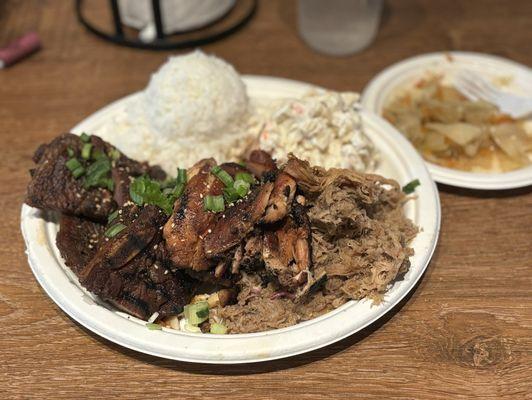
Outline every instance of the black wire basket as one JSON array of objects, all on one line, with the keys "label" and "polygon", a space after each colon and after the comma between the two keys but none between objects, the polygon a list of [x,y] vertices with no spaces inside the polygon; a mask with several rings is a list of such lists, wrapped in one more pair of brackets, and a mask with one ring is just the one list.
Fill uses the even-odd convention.
[{"label": "black wire basket", "polygon": [[236,0],[235,4],[226,13],[216,20],[200,28],[166,34],[163,23],[160,0],[151,0],[156,32],[155,40],[148,42],[141,41],[138,37],[138,32],[124,26],[121,20],[118,0],[109,0],[109,4],[112,18],[112,25],[107,29],[98,26],[87,14],[87,7],[84,0],[76,0],[75,8],[78,19],[83,26],[92,33],[106,40],[119,45],[152,50],[163,50],[196,47],[219,40],[228,36],[239,30],[249,22],[255,13],[257,6],[257,0]]}]

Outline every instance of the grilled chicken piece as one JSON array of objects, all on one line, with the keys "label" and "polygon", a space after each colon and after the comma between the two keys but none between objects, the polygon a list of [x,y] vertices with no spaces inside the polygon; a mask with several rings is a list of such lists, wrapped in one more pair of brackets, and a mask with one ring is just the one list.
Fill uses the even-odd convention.
[{"label": "grilled chicken piece", "polygon": [[191,168],[191,177],[188,182],[184,194],[175,202],[173,214],[165,225],[163,233],[167,249],[173,263],[179,268],[190,268],[194,270],[208,270],[212,264],[206,260],[201,243],[203,236],[214,223],[217,214],[204,210],[204,197],[208,195],[218,195],[222,193],[223,185],[210,171],[216,164],[215,159],[207,159],[199,162]]},{"label": "grilled chicken piece", "polygon": [[252,172],[259,179],[263,177],[266,173],[271,172],[277,171],[277,167],[275,163],[270,154],[264,151],[260,150],[253,150],[249,155],[246,164],[246,168]]},{"label": "grilled chicken piece", "polygon": [[229,250],[236,246],[252,231],[255,225],[262,219],[274,185],[270,181],[261,185],[255,186],[249,194],[244,199],[240,200],[227,208],[218,219],[216,223],[206,235],[204,239],[204,244],[205,254],[210,258],[219,257]]},{"label": "grilled chicken piece", "polygon": [[[164,234],[167,248],[174,263],[178,268],[190,268],[195,271],[203,271],[215,268],[214,278],[221,278],[230,267],[228,263],[231,258],[227,252],[233,249],[253,227],[262,216],[268,200],[272,185],[258,186],[244,199],[227,208],[224,213],[214,213],[204,210],[203,198],[208,195],[219,195],[223,194],[224,184],[210,171],[216,164],[214,159],[201,161],[192,167],[192,176],[189,181],[182,197],[176,202],[173,215],[164,227]],[[233,176],[240,172],[250,172],[237,163],[226,163],[219,166]],[[208,279],[212,278],[209,274]]]},{"label": "grilled chicken piece", "polygon": [[128,206],[120,209],[120,217],[110,224],[122,223],[127,227],[114,237],[105,239],[97,252],[87,266],[79,272],[80,283],[90,291],[123,310],[145,320],[156,311],[162,316],[179,314],[190,297],[187,279],[178,271],[172,273],[166,261],[167,257],[162,241],[162,228],[168,217],[158,207],[149,205],[143,208]]},{"label": "grilled chicken piece", "polygon": [[63,214],[59,222],[60,228],[56,238],[56,244],[67,266],[77,275],[86,266],[96,253],[98,244],[103,237],[104,225],[99,224],[88,220]]},{"label": "grilled chicken piece", "polygon": [[[67,133],[56,137],[50,144],[41,145],[34,154],[33,159],[37,166],[30,171],[32,179],[28,186],[27,195],[25,201],[30,206],[42,209],[57,211],[66,214],[89,218],[94,221],[101,222],[106,221],[107,216],[119,206],[129,200],[129,189],[130,177],[139,176],[146,173],[155,178],[164,179],[165,175],[159,167],[151,167],[146,163],[139,163],[121,154],[112,163],[111,177],[114,182],[114,193],[107,189],[98,187],[84,188],[83,183],[85,177],[75,178],[65,164],[72,157],[68,154],[71,150],[77,159],[81,160],[81,150],[84,144],[79,136]],[[115,148],[96,136],[91,136],[91,143],[93,147],[93,152],[97,150],[108,155],[111,151],[116,152]]]},{"label": "grilled chicken piece", "polygon": [[265,214],[262,220],[265,223],[272,223],[280,220],[286,216],[290,211],[291,205],[293,201],[297,186],[295,180],[289,175],[283,172],[280,172],[275,179],[274,185],[268,204]]},{"label": "grilled chicken piece", "polygon": [[312,278],[311,240],[310,223],[306,214],[306,210],[300,205],[296,204],[291,215],[286,218],[278,229],[265,231],[262,244],[262,257],[264,261],[266,269],[276,276],[281,285],[290,290],[297,289],[309,282]]}]

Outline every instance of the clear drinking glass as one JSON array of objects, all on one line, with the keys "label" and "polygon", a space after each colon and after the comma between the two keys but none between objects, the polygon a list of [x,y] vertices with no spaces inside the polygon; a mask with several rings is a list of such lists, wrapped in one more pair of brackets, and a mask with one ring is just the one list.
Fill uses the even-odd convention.
[{"label": "clear drinking glass", "polygon": [[339,56],[356,53],[367,47],[374,39],[378,29],[382,7],[382,0],[298,0],[298,21],[300,34],[304,41],[312,48],[322,53]]}]

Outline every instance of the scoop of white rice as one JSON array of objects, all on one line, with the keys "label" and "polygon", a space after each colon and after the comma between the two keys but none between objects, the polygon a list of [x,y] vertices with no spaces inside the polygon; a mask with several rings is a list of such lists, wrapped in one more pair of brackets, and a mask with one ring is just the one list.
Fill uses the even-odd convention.
[{"label": "scoop of white rice", "polygon": [[165,140],[183,138],[193,136],[206,138],[220,135],[223,129],[235,124],[242,119],[248,110],[248,99],[245,86],[239,75],[231,65],[216,57],[207,55],[200,51],[196,51],[183,56],[171,57],[157,72],[152,75],[144,95],[144,105],[147,118],[154,131]]},{"label": "scoop of white rice", "polygon": [[148,87],[138,97],[132,98],[124,108],[115,114],[113,119],[94,132],[114,145],[131,158],[161,165],[168,173],[175,174],[175,167],[189,167],[202,158],[215,157],[220,163],[229,159],[237,146],[249,133],[250,105],[244,83],[233,67],[221,59],[197,51],[182,56],[172,57],[151,77]]}]

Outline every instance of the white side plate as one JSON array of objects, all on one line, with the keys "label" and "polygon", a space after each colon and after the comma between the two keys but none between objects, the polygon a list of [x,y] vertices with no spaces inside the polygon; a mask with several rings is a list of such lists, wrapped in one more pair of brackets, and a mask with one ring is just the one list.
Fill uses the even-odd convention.
[{"label": "white side plate", "polygon": [[[402,184],[417,178],[421,183],[416,192],[417,197],[406,205],[405,213],[422,229],[412,244],[416,253],[411,259],[412,265],[404,279],[394,284],[382,304],[373,307],[370,301],[350,302],[321,317],[287,328],[252,334],[222,335],[194,334],[165,329],[161,331],[151,331],[144,326],[145,322],[116,310],[100,301],[82,288],[73,274],[64,264],[55,245],[55,239],[58,227],[54,221],[45,221],[41,212],[26,205],[22,207],[21,228],[26,243],[29,263],[36,278],[53,301],[75,320],[98,335],[123,346],[145,353],[165,358],[192,362],[213,363],[243,363],[264,361],[286,357],[314,350],[335,342],[364,328],[391,310],[415,285],[427,267],[437,242],[440,224],[440,206],[437,190],[421,158],[407,140],[383,120],[365,111],[363,117],[366,131],[381,153],[382,162],[378,172],[396,179]],[[311,88],[307,84],[275,78],[247,76],[245,80],[250,96],[255,99],[267,99],[299,96]],[[91,132],[99,128],[138,94],[134,94],[109,105],[78,124],[73,130]]]},{"label": "white side plate", "polygon": [[[373,78],[363,91],[361,102],[365,109],[378,115],[382,115],[383,108],[387,101],[398,89],[407,87],[429,73],[443,74],[446,80],[452,81],[454,73],[460,69],[467,69],[493,80],[508,79],[508,84],[504,86],[504,90],[518,94],[532,94],[532,72],[528,67],[503,58],[482,54],[463,52],[447,52],[426,54],[410,58],[392,65],[381,72]],[[516,188],[532,185],[532,166],[505,173],[476,173],[447,168],[425,161],[432,176],[438,182],[454,186],[475,189],[495,190]]]}]

